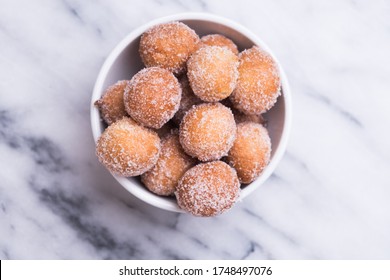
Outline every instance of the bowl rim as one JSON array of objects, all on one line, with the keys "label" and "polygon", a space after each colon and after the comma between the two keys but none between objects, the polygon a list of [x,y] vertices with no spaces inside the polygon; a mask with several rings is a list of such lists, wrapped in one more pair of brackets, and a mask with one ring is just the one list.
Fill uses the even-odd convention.
[{"label": "bowl rim", "polygon": [[[280,72],[282,93],[284,98],[285,115],[284,120],[284,124],[278,147],[275,152],[271,161],[256,180],[244,188],[240,193],[239,201],[243,199],[265,182],[271,175],[280,161],[286,149],[291,128],[292,114],[292,104],[290,87],[285,73],[280,63],[271,50],[257,35],[242,25],[232,20],[212,14],[206,13],[180,13],[157,18],[144,24],[133,30],[120,41],[109,54],[105,60],[98,74],[93,90],[90,106],[90,115],[92,132],[95,143],[101,134],[100,127],[101,119],[99,110],[93,103],[100,98],[103,91],[103,87],[104,81],[109,71],[116,60],[129,43],[138,38],[141,34],[154,25],[172,21],[193,20],[202,20],[214,22],[228,27],[240,33],[248,38],[267,52],[268,52],[275,61]],[[111,173],[114,178],[128,191],[139,199],[153,206],[166,210],[174,212],[185,212],[172,200],[165,197],[158,196],[145,189],[134,187],[128,179]]]}]

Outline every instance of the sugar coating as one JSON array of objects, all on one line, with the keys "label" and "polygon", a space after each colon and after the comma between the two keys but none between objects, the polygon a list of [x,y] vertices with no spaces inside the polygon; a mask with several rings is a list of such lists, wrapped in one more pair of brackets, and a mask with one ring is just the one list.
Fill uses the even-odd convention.
[{"label": "sugar coating", "polygon": [[100,137],[97,142],[96,150],[96,154],[100,162],[110,171],[115,174],[126,177],[133,176],[137,176],[151,169],[156,163],[159,156],[160,148],[160,140],[157,134],[151,130],[141,126],[128,117],[125,117],[114,123],[107,128]]},{"label": "sugar coating", "polygon": [[261,173],[270,161],[271,149],[271,141],[267,129],[262,126],[261,124],[252,122],[245,122],[237,124],[237,136],[232,148],[230,150],[228,154],[227,161],[237,172],[240,182],[243,183],[248,184],[254,181]]},{"label": "sugar coating", "polygon": [[193,91],[201,100],[208,102],[215,102],[227,98],[235,88],[238,77],[238,57],[227,48],[215,46],[207,46],[201,48],[191,56],[187,63],[188,71],[187,73],[190,84]]},{"label": "sugar coating", "polygon": [[166,196],[173,195],[180,179],[188,169],[195,165],[196,160],[186,154],[179,143],[179,137],[177,132],[167,135],[161,142],[161,152],[156,164],[151,170],[141,175],[142,181],[149,190],[156,194]]},{"label": "sugar coating", "polygon": [[107,88],[103,94],[101,98],[94,103],[98,108],[104,121],[109,125],[113,123],[118,120],[119,120],[127,115],[124,104],[123,97],[125,89],[129,81],[125,80],[121,80]]},{"label": "sugar coating", "polygon": [[192,108],[193,105],[196,105],[202,103],[202,99],[201,101],[193,92],[190,86],[188,79],[186,75],[182,75],[179,79],[179,82],[181,86],[182,90],[182,96],[178,110],[173,118],[173,121],[179,126],[185,114],[188,110]]},{"label": "sugar coating", "polygon": [[232,146],[236,136],[236,126],[233,115],[230,109],[219,103],[204,103],[195,106],[185,115],[180,125],[180,142],[187,154],[197,158],[201,161],[206,161],[217,160],[226,155],[229,150]]},{"label": "sugar coating", "polygon": [[267,111],[275,104],[280,93],[280,76],[277,65],[270,55],[263,50],[256,46],[253,47],[242,52],[239,56],[239,67],[238,65],[239,76],[236,87],[230,97],[231,100],[235,108],[246,114],[256,114],[258,115]]},{"label": "sugar coating", "polygon": [[219,215],[232,207],[239,197],[240,189],[239,181],[235,170],[225,163],[221,161],[212,162],[199,164],[187,171],[181,179],[175,193],[179,207],[187,211],[196,216],[200,216],[207,217]]},{"label": "sugar coating", "polygon": [[160,128],[172,118],[176,112],[178,110],[181,98],[181,88],[177,79],[172,73],[165,69],[157,67],[152,67],[150,68],[145,68],[138,72],[130,81],[125,90],[124,97],[125,108],[128,114],[136,121],[144,126],[157,129]]},{"label": "sugar coating", "polygon": [[167,69],[175,74],[182,74],[186,69],[186,63],[191,54],[197,49],[200,40],[198,35],[193,30],[183,23],[179,22],[172,22],[170,23],[160,24],[151,28],[142,34],[140,42],[139,53],[146,67],[158,66]]},{"label": "sugar coating", "polygon": [[201,37],[201,40],[200,47],[209,46],[214,46],[225,47],[232,51],[235,55],[238,55],[239,53],[238,49],[235,43],[230,39],[220,34],[212,34]]}]

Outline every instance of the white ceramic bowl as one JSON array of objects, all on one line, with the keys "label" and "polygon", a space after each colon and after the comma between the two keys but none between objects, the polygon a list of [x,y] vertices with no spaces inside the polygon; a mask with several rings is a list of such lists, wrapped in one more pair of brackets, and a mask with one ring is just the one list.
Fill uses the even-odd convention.
[{"label": "white ceramic bowl", "polygon": [[[276,58],[266,44],[253,33],[239,24],[227,19],[214,15],[202,13],[185,13],[165,17],[154,20],[134,30],[123,39],[112,51],[105,61],[100,71],[94,87],[91,103],[91,122],[93,135],[95,143],[106,127],[101,119],[98,109],[94,106],[94,102],[99,99],[106,88],[119,80],[127,79],[128,80],[141,69],[144,67],[138,52],[140,37],[142,33],[151,27],[157,24],[173,21],[180,21],[186,24],[193,29],[201,36],[208,34],[218,33],[224,35],[233,40],[241,51],[254,45],[258,45],[272,55],[279,67],[281,75],[281,82],[282,94],[278,99],[277,103],[270,111],[266,113],[268,121],[268,128],[272,143],[272,147],[271,160],[258,179],[243,188],[239,199],[243,199],[260,186],[273,172],[281,158],[285,150],[290,129],[291,117],[291,104],[290,89],[283,69]],[[177,212],[184,212],[178,206],[174,198],[158,196],[148,191],[142,184],[138,178],[127,178],[113,175],[118,182],[131,193],[140,199],[151,205],[167,210]]]}]

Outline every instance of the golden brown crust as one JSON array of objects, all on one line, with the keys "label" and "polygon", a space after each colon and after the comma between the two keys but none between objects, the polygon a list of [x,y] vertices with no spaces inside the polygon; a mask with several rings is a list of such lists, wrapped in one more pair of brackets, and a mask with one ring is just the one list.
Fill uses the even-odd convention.
[{"label": "golden brown crust", "polygon": [[256,46],[244,51],[239,55],[239,67],[238,65],[239,76],[236,87],[230,97],[234,107],[246,114],[256,114],[258,115],[267,111],[276,103],[277,98],[280,94],[280,75],[276,64],[270,55],[258,47]]},{"label": "golden brown crust", "polygon": [[235,43],[230,39],[220,34],[212,34],[201,37],[201,40],[200,47],[209,46],[213,46],[226,47],[236,55],[240,54],[239,53],[238,49]]},{"label": "golden brown crust", "polygon": [[188,69],[187,75],[194,94],[204,101],[209,102],[215,102],[227,98],[235,88],[238,76],[238,59],[236,55],[232,53],[229,49],[215,46],[207,46],[200,49],[193,54],[188,61],[187,65]]},{"label": "golden brown crust", "polygon": [[184,72],[186,68],[186,63],[191,54],[197,49],[200,40],[198,35],[190,28],[186,25],[180,22],[172,22],[170,23],[160,24],[153,27],[146,31],[141,37],[139,52],[144,64],[148,67],[158,66],[173,72],[175,74],[179,74]]},{"label": "golden brown crust", "polygon": [[201,216],[206,217],[215,216],[222,213],[233,206],[239,197],[240,185],[235,170],[222,161],[215,161],[213,162],[199,164],[187,171],[181,179],[175,193],[178,203],[180,207],[196,216]]},{"label": "golden brown crust", "polygon": [[231,147],[236,136],[236,126],[233,115],[230,109],[219,103],[205,103],[194,106],[184,117],[180,127],[180,142],[186,153],[203,161],[217,160],[226,155]]},{"label": "golden brown crust", "polygon": [[237,136],[232,148],[230,150],[227,159],[228,163],[236,170],[241,183],[248,184],[252,182],[258,177],[269,162],[271,150],[271,144],[268,132],[261,124],[250,122],[245,122],[237,125]]},{"label": "golden brown crust", "polygon": [[172,118],[176,112],[178,110],[181,98],[181,89],[178,81],[174,75],[166,69],[155,67],[146,68],[138,72],[131,80],[125,91],[124,98],[125,107],[128,114],[137,122],[147,127],[158,129],[160,128]]},{"label": "golden brown crust", "polygon": [[96,153],[100,162],[109,170],[115,174],[127,177],[130,176],[137,176],[151,169],[157,161],[160,150],[160,140],[157,134],[151,130],[141,126],[129,118],[125,117],[111,125],[106,129],[97,141],[96,149]]},{"label": "golden brown crust", "polygon": [[123,81],[119,81],[113,85],[107,88],[100,99],[95,102],[95,106],[99,108],[101,115],[104,121],[109,125],[122,118],[128,115],[125,109],[123,98],[124,92],[127,85],[130,81],[124,80]]},{"label": "golden brown crust", "polygon": [[166,196],[173,195],[174,192],[180,179],[188,169],[195,165],[196,160],[187,155],[182,148],[179,142],[179,137],[177,133],[169,134],[161,140],[161,150],[159,158],[155,166],[150,170],[141,176],[142,181],[149,190],[156,194]]}]

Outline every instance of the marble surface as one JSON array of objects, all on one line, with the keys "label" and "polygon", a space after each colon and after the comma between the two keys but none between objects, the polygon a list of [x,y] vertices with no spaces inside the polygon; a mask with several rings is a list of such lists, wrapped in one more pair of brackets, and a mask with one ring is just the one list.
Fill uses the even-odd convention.
[{"label": "marble surface", "polygon": [[[0,259],[283,259],[390,259],[390,36],[390,2],[354,0],[330,1],[244,1],[207,1],[201,0],[85,1],[63,0],[16,1],[0,0]],[[125,35],[138,26],[158,17],[188,11],[206,12],[224,16],[244,25],[255,32],[272,48],[286,70],[292,88],[294,117],[291,136],[286,154],[272,176],[259,190],[222,216],[205,219],[163,211],[147,205],[126,192],[96,160],[90,126],[89,107],[91,93],[98,71],[109,52]]]}]

